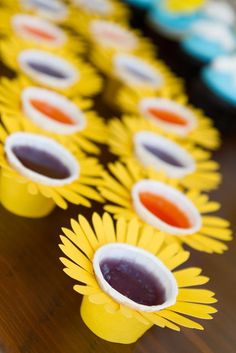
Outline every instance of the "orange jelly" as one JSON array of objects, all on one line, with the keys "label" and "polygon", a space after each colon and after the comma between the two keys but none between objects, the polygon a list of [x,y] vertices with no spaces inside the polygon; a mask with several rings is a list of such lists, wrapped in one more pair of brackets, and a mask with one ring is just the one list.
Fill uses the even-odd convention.
[{"label": "orange jelly", "polygon": [[56,107],[48,103],[43,101],[37,100],[32,99],[30,102],[32,106],[40,112],[53,120],[54,120],[61,123],[72,125],[74,125],[74,121],[67,115]]},{"label": "orange jelly", "polygon": [[28,25],[24,25],[23,28],[25,30],[30,33],[34,35],[42,38],[46,40],[55,40],[55,36],[44,31],[34,27],[32,27]]},{"label": "orange jelly", "polygon": [[120,33],[117,33],[109,31],[103,31],[103,35],[104,35],[109,38],[115,41],[121,42],[126,40],[126,36]]},{"label": "orange jelly", "polygon": [[186,229],[191,227],[191,224],[188,218],[182,210],[173,203],[165,198],[159,195],[154,194],[150,192],[140,192],[139,196],[140,200],[147,210],[160,219],[164,222],[171,226]]},{"label": "orange jelly", "polygon": [[187,121],[179,115],[173,112],[155,108],[149,108],[148,111],[153,117],[168,123],[174,124],[182,126],[186,126],[187,125]]}]

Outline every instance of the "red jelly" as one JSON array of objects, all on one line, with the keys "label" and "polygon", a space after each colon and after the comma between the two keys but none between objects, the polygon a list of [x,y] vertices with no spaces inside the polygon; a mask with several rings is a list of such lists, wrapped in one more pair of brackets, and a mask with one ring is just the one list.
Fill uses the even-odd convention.
[{"label": "red jelly", "polygon": [[187,126],[187,121],[178,114],[171,111],[168,111],[156,108],[149,108],[147,111],[155,118],[156,118],[165,122],[177,125],[183,126]]},{"label": "red jelly", "polygon": [[47,116],[51,119],[56,121],[62,123],[69,125],[74,125],[74,121],[67,115],[59,109],[56,107],[46,102],[38,100],[32,99],[30,102],[32,106],[40,112]]},{"label": "red jelly", "polygon": [[137,303],[150,306],[163,304],[165,301],[165,290],[160,281],[149,272],[140,265],[134,263],[129,260],[122,259],[106,259],[101,263],[100,268],[105,280],[110,284],[110,286],[128,298]]},{"label": "red jelly", "polygon": [[180,228],[187,229],[191,227],[190,221],[184,212],[180,208],[170,201],[163,197],[159,195],[154,194],[150,192],[140,192],[139,194],[140,200],[147,210],[148,210],[154,215],[160,219],[164,222],[171,226]]},{"label": "red jelly", "polygon": [[26,31],[34,35],[43,39],[51,41],[55,40],[55,36],[49,33],[44,31],[45,30],[41,30],[38,28],[32,27],[29,25],[25,25],[24,24],[23,29]]}]

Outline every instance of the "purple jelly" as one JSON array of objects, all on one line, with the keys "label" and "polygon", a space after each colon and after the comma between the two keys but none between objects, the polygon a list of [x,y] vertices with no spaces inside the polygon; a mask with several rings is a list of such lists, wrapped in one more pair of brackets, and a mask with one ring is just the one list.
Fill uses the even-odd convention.
[{"label": "purple jelly", "polygon": [[50,178],[57,179],[64,179],[70,177],[71,174],[68,168],[57,158],[53,155],[48,152],[39,149],[34,147],[21,145],[19,146],[15,146],[12,150],[15,155],[20,162],[27,168],[37,173]]},{"label": "purple jelly", "polygon": [[152,81],[152,77],[151,79],[150,75],[146,74],[142,71],[137,68],[127,65],[126,64],[126,69],[133,75],[137,77],[141,80],[149,82]]},{"label": "purple jelly", "polygon": [[179,160],[169,153],[158,147],[146,144],[143,144],[144,148],[154,156],[158,158],[166,163],[175,167],[183,168],[184,166]]},{"label": "purple jelly", "polygon": [[129,260],[105,259],[100,265],[101,271],[105,280],[108,282],[111,287],[128,298],[137,303],[149,306],[160,305],[165,302],[165,290],[163,286],[160,281],[149,272],[140,265],[134,263]]},{"label": "purple jelly", "polygon": [[47,64],[31,61],[28,62],[29,67],[30,67],[36,71],[45,75],[47,75],[55,78],[62,79],[66,79],[67,77],[68,76],[64,73]]}]

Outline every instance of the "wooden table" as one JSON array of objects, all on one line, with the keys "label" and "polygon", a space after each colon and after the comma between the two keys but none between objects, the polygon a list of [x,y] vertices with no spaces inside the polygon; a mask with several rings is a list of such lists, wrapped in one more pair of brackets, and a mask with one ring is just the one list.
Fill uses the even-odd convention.
[{"label": "wooden table", "polygon": [[[62,265],[59,261],[61,253],[58,247],[60,230],[62,226],[69,226],[69,221],[71,217],[77,218],[78,211],[90,217],[91,211],[84,208],[70,207],[67,212],[56,209],[49,217],[38,220],[29,220],[12,215],[0,206],[0,349],[1,353],[173,353],[236,353],[236,330],[235,323],[236,313],[235,296],[236,280],[235,276],[236,260],[235,248],[236,240],[230,242],[230,250],[223,255],[208,255],[201,253],[193,252],[188,265],[203,266],[205,274],[211,277],[209,288],[216,291],[219,302],[217,306],[219,312],[213,321],[204,321],[205,332],[200,332],[184,329],[179,333],[173,332],[167,329],[153,328],[136,344],[127,346],[109,343],[100,339],[88,330],[80,318],[80,307],[81,297],[71,289],[75,282],[65,275],[62,270]],[[224,141],[222,149],[216,154],[216,158],[222,163],[222,169],[224,176],[224,182],[220,189],[213,196],[224,204],[220,214],[231,221],[235,230],[236,224],[235,209],[236,181],[236,165],[235,161],[236,147],[236,139],[228,136]]]},{"label": "wooden table", "polygon": [[[219,312],[213,321],[204,322],[205,332],[200,332],[184,329],[181,334],[173,332],[167,329],[153,328],[135,345],[125,346],[117,344],[111,344],[98,338],[89,331],[80,318],[80,305],[81,297],[72,290],[73,281],[63,273],[61,264],[58,259],[61,254],[58,247],[60,230],[60,226],[69,226],[69,217],[76,217],[78,212],[89,215],[90,211],[82,208],[71,207],[67,213],[57,209],[48,217],[40,220],[30,220],[14,216],[0,206],[0,340],[3,353],[132,353],[235,353],[236,346],[235,323],[236,312],[235,299],[236,280],[235,275],[236,260],[235,249],[236,241],[230,242],[230,250],[223,255],[209,255],[193,252],[189,264],[205,267],[204,272],[212,278],[208,286],[216,291],[219,302],[217,306]],[[235,214],[236,176],[236,168],[235,159],[236,141],[232,138],[227,138],[224,142],[222,149],[217,154],[217,159],[221,162],[224,175],[224,183],[214,196],[222,202],[224,206],[220,213],[232,221],[234,228],[236,224]]]}]

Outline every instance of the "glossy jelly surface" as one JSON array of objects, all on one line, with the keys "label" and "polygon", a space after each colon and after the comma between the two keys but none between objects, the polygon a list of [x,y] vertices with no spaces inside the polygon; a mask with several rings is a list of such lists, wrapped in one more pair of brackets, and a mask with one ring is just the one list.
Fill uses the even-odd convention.
[{"label": "glossy jelly surface", "polygon": [[185,229],[192,227],[190,221],[186,214],[176,205],[172,202],[160,195],[155,194],[147,191],[139,192],[139,197],[141,202],[147,210],[167,224],[174,227]]},{"label": "glossy jelly surface", "polygon": [[166,110],[156,108],[152,107],[147,110],[147,112],[153,116],[153,117],[163,121],[164,122],[181,126],[187,126],[187,121],[182,117],[178,114],[174,112]]},{"label": "glossy jelly surface", "polygon": [[69,125],[74,125],[74,121],[67,115],[61,110],[54,106],[44,101],[33,99],[31,100],[30,101],[31,105],[37,110],[51,119],[58,122]]},{"label": "glossy jelly surface", "polygon": [[46,75],[59,79],[67,79],[67,75],[59,70],[49,65],[37,62],[31,61],[28,62],[29,67],[30,67],[36,71],[45,75]]},{"label": "glossy jelly surface", "polygon": [[55,40],[55,36],[45,31],[35,27],[25,24],[26,25],[22,26],[24,30],[31,34],[32,34],[37,37],[42,38],[42,39],[51,41]]},{"label": "glossy jelly surface", "polygon": [[23,145],[18,145],[20,146],[15,146],[11,149],[17,158],[22,164],[24,167],[44,176],[55,179],[64,179],[69,178],[71,174],[68,168],[56,157],[50,153],[35,147]]},{"label": "glossy jelly surface", "polygon": [[120,259],[111,259],[107,258],[109,259],[104,259],[100,265],[101,271],[103,275],[105,280],[109,283],[111,287],[119,292],[136,303],[149,306],[160,305],[164,303],[166,299],[165,290],[160,281],[144,268],[140,265],[135,263],[130,260]]},{"label": "glossy jelly surface", "polygon": [[172,166],[181,168],[185,166],[176,158],[168,152],[163,149],[164,148],[159,148],[159,147],[146,144],[143,144],[144,148],[154,156],[158,158],[164,162]]}]

